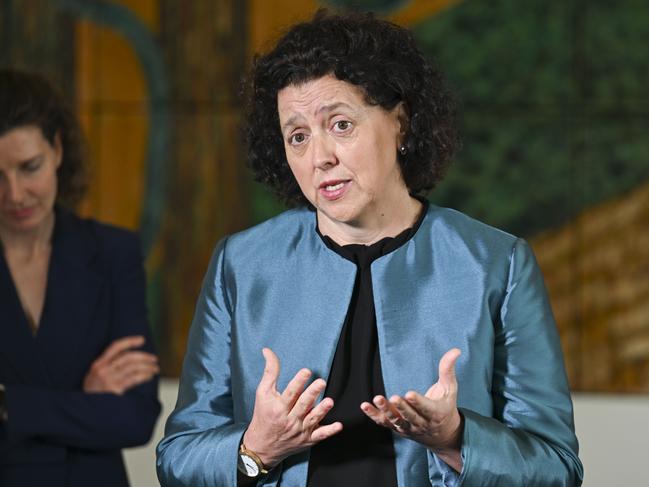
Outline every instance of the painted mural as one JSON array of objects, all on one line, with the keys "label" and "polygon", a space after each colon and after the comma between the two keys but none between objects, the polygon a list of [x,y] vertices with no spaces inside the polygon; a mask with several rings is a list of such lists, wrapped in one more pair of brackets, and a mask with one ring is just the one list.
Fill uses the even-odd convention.
[{"label": "painted mural", "polygon": [[649,139],[645,136],[649,114],[649,87],[646,83],[649,53],[649,10],[630,0],[614,2],[518,0],[306,0],[299,3],[286,0],[196,0],[191,2],[167,0],[76,1],[0,0],[0,65],[36,70],[53,79],[76,107],[88,135],[94,170],[93,186],[80,211],[109,222],[141,230],[148,259],[150,311],[166,376],[179,373],[195,299],[213,247],[218,238],[275,215],[283,207],[248,177],[238,131],[240,113],[239,82],[253,53],[266,48],[289,24],[309,17],[318,8],[369,10],[413,29],[421,48],[446,72],[460,102],[463,147],[445,181],[429,195],[434,203],[455,208],[531,241],[543,269],[561,334],[571,385],[575,390],[649,392],[649,234]]}]

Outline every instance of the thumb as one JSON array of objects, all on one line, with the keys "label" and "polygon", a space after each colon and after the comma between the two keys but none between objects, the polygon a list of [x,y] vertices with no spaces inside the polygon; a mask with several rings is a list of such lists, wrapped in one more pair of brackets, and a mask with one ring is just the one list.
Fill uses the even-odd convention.
[{"label": "thumb", "polygon": [[269,391],[273,391],[276,390],[276,385],[280,370],[280,363],[276,354],[269,348],[263,348],[262,353],[265,359],[265,368],[261,380],[259,384],[259,388]]},{"label": "thumb", "polygon": [[439,363],[439,384],[446,387],[457,387],[457,383],[455,371],[455,365],[457,360],[461,354],[461,351],[457,348],[453,348],[444,354]]}]

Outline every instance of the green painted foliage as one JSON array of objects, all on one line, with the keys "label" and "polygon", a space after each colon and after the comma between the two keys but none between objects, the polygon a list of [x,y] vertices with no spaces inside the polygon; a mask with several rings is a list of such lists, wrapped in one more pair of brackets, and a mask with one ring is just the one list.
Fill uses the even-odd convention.
[{"label": "green painted foliage", "polygon": [[649,121],[649,86],[646,82],[649,66],[649,9],[640,7],[640,2],[625,0],[614,2],[549,2],[542,0],[516,0],[474,1],[464,2],[436,17],[420,23],[415,30],[420,45],[444,70],[461,100],[461,123],[464,146],[447,178],[431,195],[434,202],[459,209],[487,222],[520,235],[528,236],[563,223],[587,207],[620,195],[649,178],[649,139],[644,135]]}]

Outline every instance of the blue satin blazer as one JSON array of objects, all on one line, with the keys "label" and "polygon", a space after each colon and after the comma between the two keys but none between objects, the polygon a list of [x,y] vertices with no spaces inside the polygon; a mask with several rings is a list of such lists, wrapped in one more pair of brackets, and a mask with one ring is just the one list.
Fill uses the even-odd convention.
[{"label": "blue satin blazer", "polygon": [[133,233],[84,219],[57,208],[44,307],[37,335],[32,335],[4,257],[0,250],[0,382],[6,386],[8,422],[0,422],[0,486],[5,487],[127,487],[129,483],[120,448],[146,443],[151,436],[160,408],[157,398],[157,378],[134,388],[121,396],[110,394],[87,394],[82,391],[83,380],[92,363],[113,340],[129,335],[140,334],[147,336],[146,350],[152,351],[152,342],[148,328],[145,296],[146,282],[138,238]]},{"label": "blue satin blazer", "polygon": [[[449,486],[579,486],[583,475],[574,429],[572,407],[558,335],[539,268],[526,242],[476,221],[458,212],[431,206],[417,232],[406,244],[372,263],[372,277],[383,378],[387,397],[411,390],[425,392],[438,378],[438,359],[453,346],[463,350],[456,369],[459,386],[458,404],[465,420],[462,444],[463,470],[459,475],[422,445],[394,434],[398,486],[411,487]],[[316,219],[314,212],[294,209],[251,229],[222,240],[216,248],[202,287],[189,337],[176,408],[167,421],[165,436],[158,446],[158,475],[163,486],[236,486],[237,453],[240,440],[252,416],[256,389],[264,368],[261,347],[271,347],[282,361],[278,387],[281,391],[300,368],[307,367],[326,381],[350,301],[357,267],[326,247],[315,231]],[[258,484],[266,486],[299,487],[306,485],[309,450],[287,458]]]}]

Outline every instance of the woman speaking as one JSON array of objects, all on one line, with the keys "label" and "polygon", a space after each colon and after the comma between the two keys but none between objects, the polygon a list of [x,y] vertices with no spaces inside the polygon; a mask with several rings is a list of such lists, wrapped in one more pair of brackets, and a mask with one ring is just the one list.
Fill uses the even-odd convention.
[{"label": "woman speaking", "polygon": [[222,240],[217,246],[204,281],[190,333],[176,409],[167,422],[166,435],[158,447],[158,474],[163,486],[270,485],[293,486],[572,486],[581,484],[582,472],[573,425],[572,407],[557,333],[539,269],[525,241],[476,221],[456,211],[432,206],[420,195],[440,181],[458,145],[453,104],[439,73],[430,66],[407,30],[365,14],[336,16],[320,11],[311,21],[294,26],[270,52],[256,59],[249,82],[249,110],[246,129],[250,163],[258,179],[266,183],[294,209],[253,228]]}]

